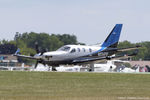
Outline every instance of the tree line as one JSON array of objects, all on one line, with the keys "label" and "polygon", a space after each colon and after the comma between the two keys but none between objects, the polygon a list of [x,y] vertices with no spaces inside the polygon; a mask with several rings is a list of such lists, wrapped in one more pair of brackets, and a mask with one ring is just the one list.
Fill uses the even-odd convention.
[{"label": "tree line", "polygon": [[[40,51],[53,51],[64,45],[71,44],[80,44],[84,45],[84,43],[81,43],[77,41],[77,37],[75,35],[65,34],[54,34],[42,33],[30,32],[22,33],[16,32],[16,33],[13,40],[8,41],[6,40],[1,40],[0,43],[0,54],[14,54],[18,47],[19,48],[20,48],[22,54],[27,55],[32,55],[36,54],[35,45],[35,43],[38,43]],[[139,45],[143,46],[139,49],[139,51],[138,55],[132,58],[134,60],[140,60],[138,59],[146,60],[150,60],[150,41],[148,41],[137,43],[132,43],[128,41],[122,41],[124,42],[119,42],[118,48],[122,48],[131,47],[138,45]],[[134,51],[130,51],[128,52],[124,52],[120,54],[130,53]]]}]

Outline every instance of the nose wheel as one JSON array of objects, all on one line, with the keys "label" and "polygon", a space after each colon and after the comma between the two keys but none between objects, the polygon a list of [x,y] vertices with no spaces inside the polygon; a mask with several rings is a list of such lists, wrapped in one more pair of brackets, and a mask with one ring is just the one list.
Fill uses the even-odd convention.
[{"label": "nose wheel", "polygon": [[54,68],[52,65],[52,71],[57,71],[55,66]]}]

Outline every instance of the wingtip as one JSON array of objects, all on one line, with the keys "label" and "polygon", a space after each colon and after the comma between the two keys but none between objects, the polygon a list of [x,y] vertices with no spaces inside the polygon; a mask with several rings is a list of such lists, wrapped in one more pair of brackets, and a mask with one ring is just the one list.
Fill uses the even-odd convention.
[{"label": "wingtip", "polygon": [[18,55],[20,53],[20,49],[18,48],[14,55]]}]

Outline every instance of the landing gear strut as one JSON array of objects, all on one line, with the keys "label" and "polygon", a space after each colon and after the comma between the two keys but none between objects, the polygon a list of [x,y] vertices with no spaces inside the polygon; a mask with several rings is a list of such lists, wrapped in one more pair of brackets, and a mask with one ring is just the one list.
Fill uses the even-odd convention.
[{"label": "landing gear strut", "polygon": [[94,72],[94,63],[91,63],[90,66],[89,72],[90,70],[90,72]]}]

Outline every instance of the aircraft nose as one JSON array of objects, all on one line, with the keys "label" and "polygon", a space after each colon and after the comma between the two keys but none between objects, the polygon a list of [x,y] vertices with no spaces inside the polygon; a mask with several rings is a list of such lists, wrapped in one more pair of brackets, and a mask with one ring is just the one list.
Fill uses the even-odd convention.
[{"label": "aircraft nose", "polygon": [[51,55],[49,56],[45,56],[45,58],[49,59],[54,57]]},{"label": "aircraft nose", "polygon": [[55,51],[53,52],[48,52],[43,54],[44,57],[47,58],[51,58],[58,57],[65,54],[65,52],[60,52],[56,51],[58,52]]}]

